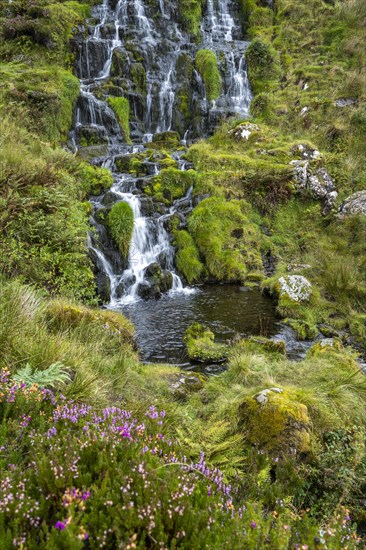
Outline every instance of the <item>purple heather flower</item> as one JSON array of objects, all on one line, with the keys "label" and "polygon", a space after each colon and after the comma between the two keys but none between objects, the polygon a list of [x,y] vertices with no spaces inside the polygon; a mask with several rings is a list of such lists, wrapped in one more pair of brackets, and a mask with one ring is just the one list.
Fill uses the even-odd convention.
[{"label": "purple heather flower", "polygon": [[64,530],[66,526],[66,524],[65,523],[61,521],[57,521],[54,526],[56,530],[57,529],[60,530]]},{"label": "purple heather flower", "polygon": [[251,524],[251,528],[254,529],[258,526],[257,525],[255,521],[252,521]]}]

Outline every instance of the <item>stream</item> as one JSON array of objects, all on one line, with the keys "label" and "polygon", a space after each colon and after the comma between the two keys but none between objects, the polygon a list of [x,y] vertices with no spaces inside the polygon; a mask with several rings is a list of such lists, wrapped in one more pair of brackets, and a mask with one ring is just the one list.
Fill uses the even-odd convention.
[{"label": "stream", "polygon": [[[156,136],[164,132],[175,131],[181,138],[181,150],[171,153],[178,169],[184,171],[193,167],[181,157],[188,142],[210,135],[223,119],[230,117],[247,118],[252,97],[246,70],[245,53],[247,46],[239,20],[239,5],[231,0],[207,0],[201,24],[201,40],[199,44],[181,29],[174,1],[164,0],[144,4],[142,0],[105,0],[95,7],[89,25],[74,42],[77,74],[80,80],[81,93],[75,110],[74,123],[70,138],[74,151],[94,164],[111,170],[114,181],[112,188],[99,196],[90,198],[93,211],[88,247],[94,265],[99,296],[106,307],[125,313],[135,323],[137,343],[143,361],[172,363],[191,368],[184,347],[183,338],[186,328],[195,321],[211,328],[219,341],[226,341],[238,334],[247,336],[262,334],[273,338],[283,337],[289,344],[293,358],[300,358],[306,352],[306,344],[299,346],[290,329],[280,325],[275,316],[275,303],[256,289],[248,289],[235,285],[208,285],[192,288],[185,283],[175,266],[175,251],[170,233],[169,219],[176,214],[180,220],[180,228],[186,228],[187,218],[194,207],[203,197],[193,197],[192,188],[169,207],[162,203],[156,203],[144,193],[144,187],[162,170],[159,162],[143,161],[143,176],[137,177],[118,168],[131,156],[145,151]],[[127,261],[122,259],[103,221],[113,205],[119,202],[127,202],[135,215],[131,246]],[[216,54],[222,82],[221,95],[215,100],[208,100],[204,81],[195,68],[195,56],[199,49],[209,49]],[[130,127],[132,144],[128,144],[115,114],[108,101],[109,97],[127,97],[130,108]],[[158,288],[153,283],[158,272],[161,282]],[[182,97],[189,105],[188,112],[182,105]],[[207,365],[207,373],[218,368]]]}]

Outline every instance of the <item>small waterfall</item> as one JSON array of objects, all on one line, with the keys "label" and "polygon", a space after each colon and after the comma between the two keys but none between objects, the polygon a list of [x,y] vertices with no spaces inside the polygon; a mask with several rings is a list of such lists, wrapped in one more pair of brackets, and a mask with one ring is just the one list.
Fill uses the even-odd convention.
[{"label": "small waterfall", "polygon": [[[146,197],[141,190],[145,187],[140,178],[118,172],[116,158],[145,150],[143,145],[152,142],[155,133],[179,130],[182,145],[187,145],[187,138],[193,139],[209,132],[226,116],[247,116],[251,97],[245,63],[245,51],[247,44],[242,38],[233,0],[207,0],[201,28],[203,41],[198,45],[180,28],[174,6],[164,0],[158,0],[158,11],[143,0],[104,0],[99,6],[95,6],[88,37],[80,36],[77,72],[82,87],[75,114],[74,130],[71,137],[74,150],[86,150],[96,157],[94,162],[111,170],[114,177],[114,185],[106,194],[91,201],[94,208],[93,223],[99,236],[91,235],[89,248],[99,271],[103,272],[110,284],[110,307],[136,300],[153,278],[150,271],[156,268],[169,282],[169,286],[173,291],[188,292],[174,268],[174,250],[166,228],[170,217],[181,210],[192,208],[192,189],[181,199],[159,216],[152,202],[152,211],[146,208]],[[128,262],[124,263],[102,224],[97,222],[100,209],[108,211],[112,203],[120,201],[128,203],[134,212],[134,227]],[[218,59],[223,85],[222,95],[214,101],[207,101],[204,84],[194,65],[197,49],[208,48],[214,51]],[[108,96],[128,98],[130,104],[132,145],[126,144],[116,116],[108,102]],[[158,163],[146,163],[148,178],[159,174]],[[177,152],[174,156],[180,170],[186,170],[189,163],[180,158],[181,153]],[[184,115],[179,110],[179,103],[184,96],[186,104]]]},{"label": "small waterfall", "polygon": [[159,96],[159,123],[157,129],[157,133],[171,130],[172,118],[175,95],[173,88],[172,80],[173,68],[174,63],[173,63],[169,70],[167,76],[162,85]]}]

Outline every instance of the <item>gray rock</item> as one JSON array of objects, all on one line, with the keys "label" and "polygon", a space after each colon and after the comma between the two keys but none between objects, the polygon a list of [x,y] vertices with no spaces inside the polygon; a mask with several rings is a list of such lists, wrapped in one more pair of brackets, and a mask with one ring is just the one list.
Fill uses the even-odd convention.
[{"label": "gray rock", "polygon": [[309,193],[313,198],[321,201],[323,206],[322,213],[324,215],[329,214],[334,207],[338,194],[334,182],[328,173],[324,168],[312,169],[308,160],[294,160],[289,163],[293,168],[294,179],[296,183],[297,191],[301,193]]},{"label": "gray rock", "polygon": [[341,98],[335,101],[334,104],[337,107],[341,107],[341,108],[353,105],[358,102],[356,101],[358,100]]},{"label": "gray rock", "polygon": [[303,276],[299,275],[288,275],[290,276],[280,277],[278,281],[279,287],[279,297],[282,298],[288,297],[294,302],[300,303],[305,301],[309,301],[311,297],[312,293],[312,286],[310,282]]},{"label": "gray rock", "polygon": [[341,205],[338,211],[337,216],[340,220],[350,215],[360,214],[366,216],[366,189],[355,193],[348,197]]}]

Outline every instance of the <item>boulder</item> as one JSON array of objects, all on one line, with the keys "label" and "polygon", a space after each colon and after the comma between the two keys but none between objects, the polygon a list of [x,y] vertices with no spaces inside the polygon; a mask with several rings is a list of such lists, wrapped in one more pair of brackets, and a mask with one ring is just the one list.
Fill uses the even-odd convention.
[{"label": "boulder", "polygon": [[[294,177],[297,191],[301,193],[309,193],[313,198],[321,201],[323,206],[322,213],[324,215],[329,214],[334,206],[338,194],[334,183],[327,171],[323,168],[314,169],[310,167],[309,160],[294,160],[289,163],[293,168]],[[318,153],[318,151],[307,151],[307,155]]]},{"label": "boulder", "polygon": [[337,216],[340,220],[350,215],[357,215],[357,214],[366,216],[366,190],[362,190],[353,194],[347,198],[345,200],[341,205],[338,211]]},{"label": "boulder", "polygon": [[310,452],[311,440],[310,434],[311,428],[307,407],[296,399],[289,391],[274,387],[263,390],[253,396],[245,398],[239,408],[240,425],[248,442],[262,450],[266,451],[273,455],[298,455]]},{"label": "boulder", "polygon": [[230,136],[234,137],[235,141],[248,141],[249,138],[253,132],[259,132],[261,128],[257,125],[253,123],[243,123],[228,132]]},{"label": "boulder", "polygon": [[312,295],[312,286],[310,282],[303,276],[299,275],[287,275],[279,278],[277,291],[278,291],[280,302],[284,300],[289,300],[293,303],[300,303],[309,301]]}]

